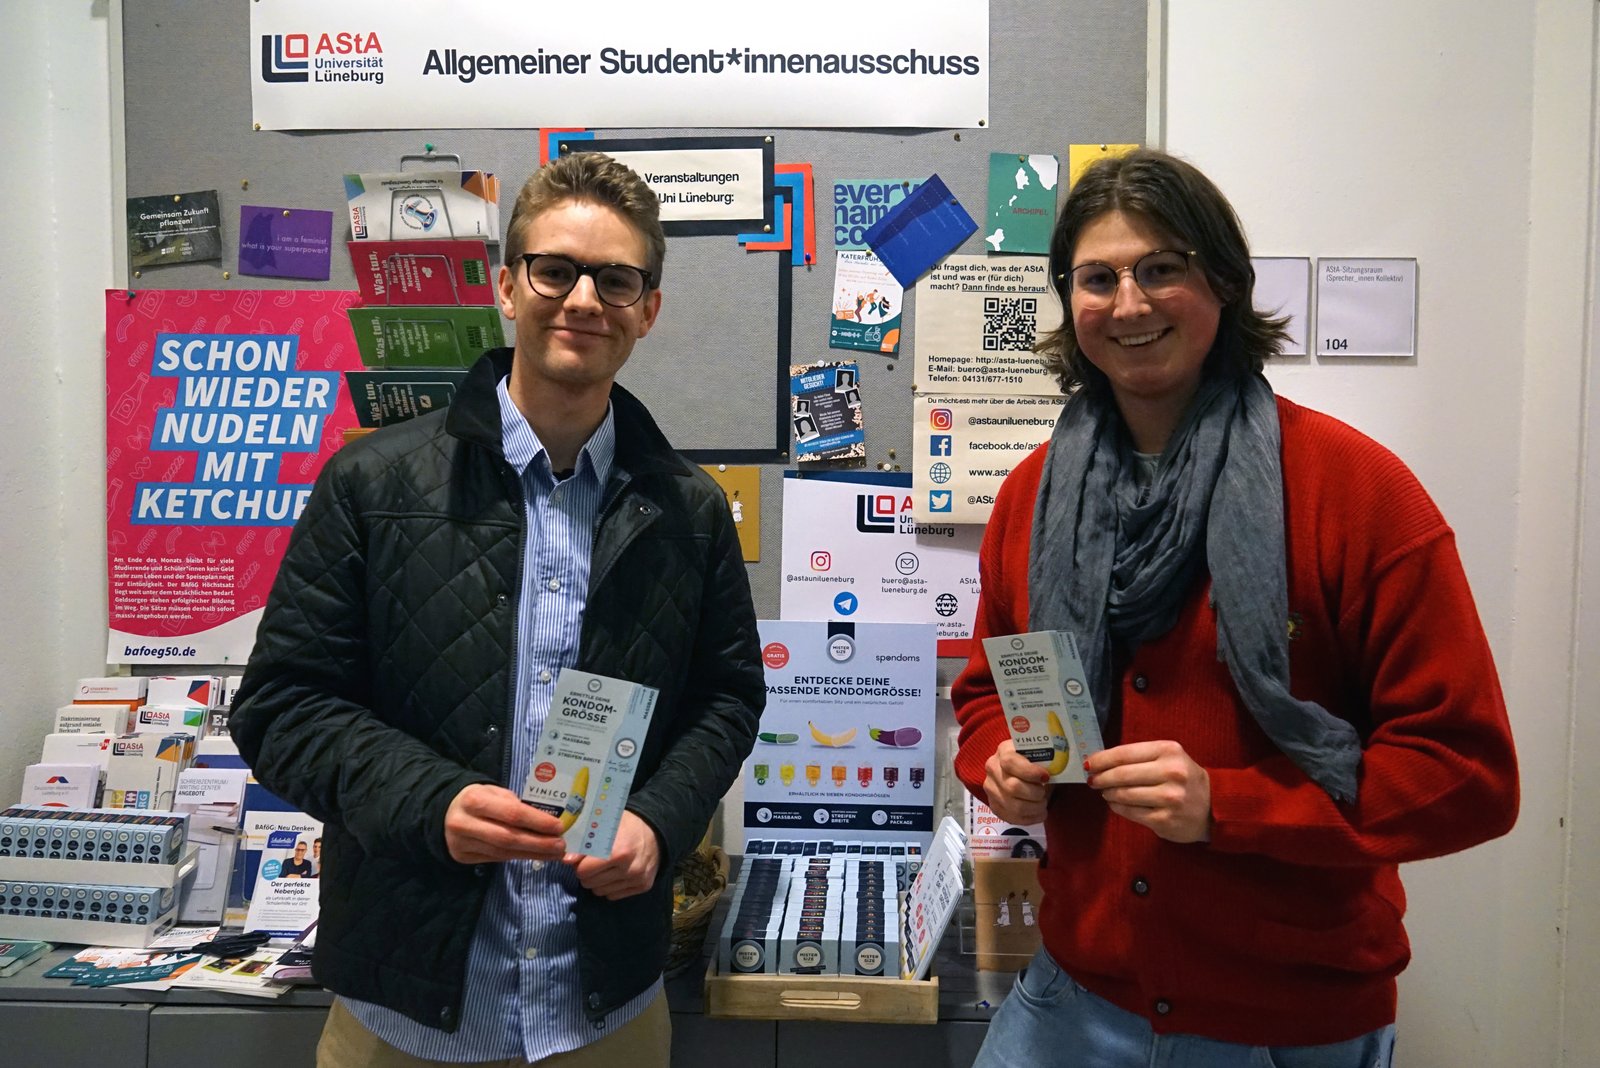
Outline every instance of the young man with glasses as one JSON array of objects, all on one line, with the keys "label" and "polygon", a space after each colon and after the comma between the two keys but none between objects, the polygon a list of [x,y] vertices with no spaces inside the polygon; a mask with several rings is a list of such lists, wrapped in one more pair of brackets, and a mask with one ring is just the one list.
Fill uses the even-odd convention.
[{"label": "young man with glasses", "polygon": [[[450,408],[359,440],[330,461],[295,531],[270,600],[230,726],[260,781],[323,820],[328,844],[314,974],[339,995],[319,1048],[319,1065],[669,1063],[670,1031],[660,977],[668,943],[675,862],[695,845],[751,747],[765,696],[749,588],[732,519],[719,487],[673,451],[643,405],[613,380],[658,315],[665,244],[655,196],[633,172],[600,153],[556,160],[528,180],[511,215],[499,278],[501,310],[514,323],[515,347],[490,351],[475,365]],[[611,856],[581,859],[555,819],[519,801],[559,672],[565,666],[652,686],[661,691]]]}]

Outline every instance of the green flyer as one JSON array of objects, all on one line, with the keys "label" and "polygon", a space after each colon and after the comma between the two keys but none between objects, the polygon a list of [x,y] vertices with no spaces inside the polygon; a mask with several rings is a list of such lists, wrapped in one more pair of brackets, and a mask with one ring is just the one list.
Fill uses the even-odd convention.
[{"label": "green flyer", "polygon": [[351,308],[348,313],[363,365],[370,368],[468,367],[487,349],[505,345],[499,309],[494,307],[459,306]]},{"label": "green flyer", "polygon": [[1047,254],[1055,219],[1059,166],[1056,155],[1028,155],[1013,153],[990,153],[988,211],[984,239],[990,252]]}]

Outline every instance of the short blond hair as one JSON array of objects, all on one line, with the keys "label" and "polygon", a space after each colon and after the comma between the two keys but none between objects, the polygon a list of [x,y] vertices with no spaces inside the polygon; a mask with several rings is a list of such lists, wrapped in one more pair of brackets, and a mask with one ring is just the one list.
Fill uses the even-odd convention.
[{"label": "short blond hair", "polygon": [[510,263],[525,252],[524,239],[529,225],[539,214],[570,201],[588,202],[616,210],[644,238],[652,286],[660,286],[666,247],[665,235],[660,222],[659,200],[653,190],[630,168],[601,152],[579,152],[557,158],[533,173],[518,194],[502,249],[503,262]]}]

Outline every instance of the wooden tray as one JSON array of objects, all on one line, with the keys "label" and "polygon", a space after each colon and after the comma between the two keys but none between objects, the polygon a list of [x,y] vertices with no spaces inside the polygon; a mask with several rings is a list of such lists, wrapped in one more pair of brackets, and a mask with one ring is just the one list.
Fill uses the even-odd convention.
[{"label": "wooden tray", "polygon": [[720,975],[713,955],[705,980],[705,1012],[710,1017],[791,1020],[819,1020],[872,1023],[933,1024],[938,1021],[939,987],[936,975],[925,980],[908,980],[839,976]]}]

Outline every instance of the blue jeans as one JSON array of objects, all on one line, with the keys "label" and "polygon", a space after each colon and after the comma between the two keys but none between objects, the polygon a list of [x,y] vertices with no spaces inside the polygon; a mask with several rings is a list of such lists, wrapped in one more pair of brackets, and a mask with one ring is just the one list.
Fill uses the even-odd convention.
[{"label": "blue jeans", "polygon": [[1193,1035],[1155,1034],[1145,1020],[1116,1006],[1081,987],[1041,948],[1017,979],[1010,994],[995,1015],[973,1068],[1063,1065],[1072,1068],[1391,1068],[1395,1033],[1393,1024],[1348,1041],[1324,1045],[1268,1048],[1228,1043]]}]

